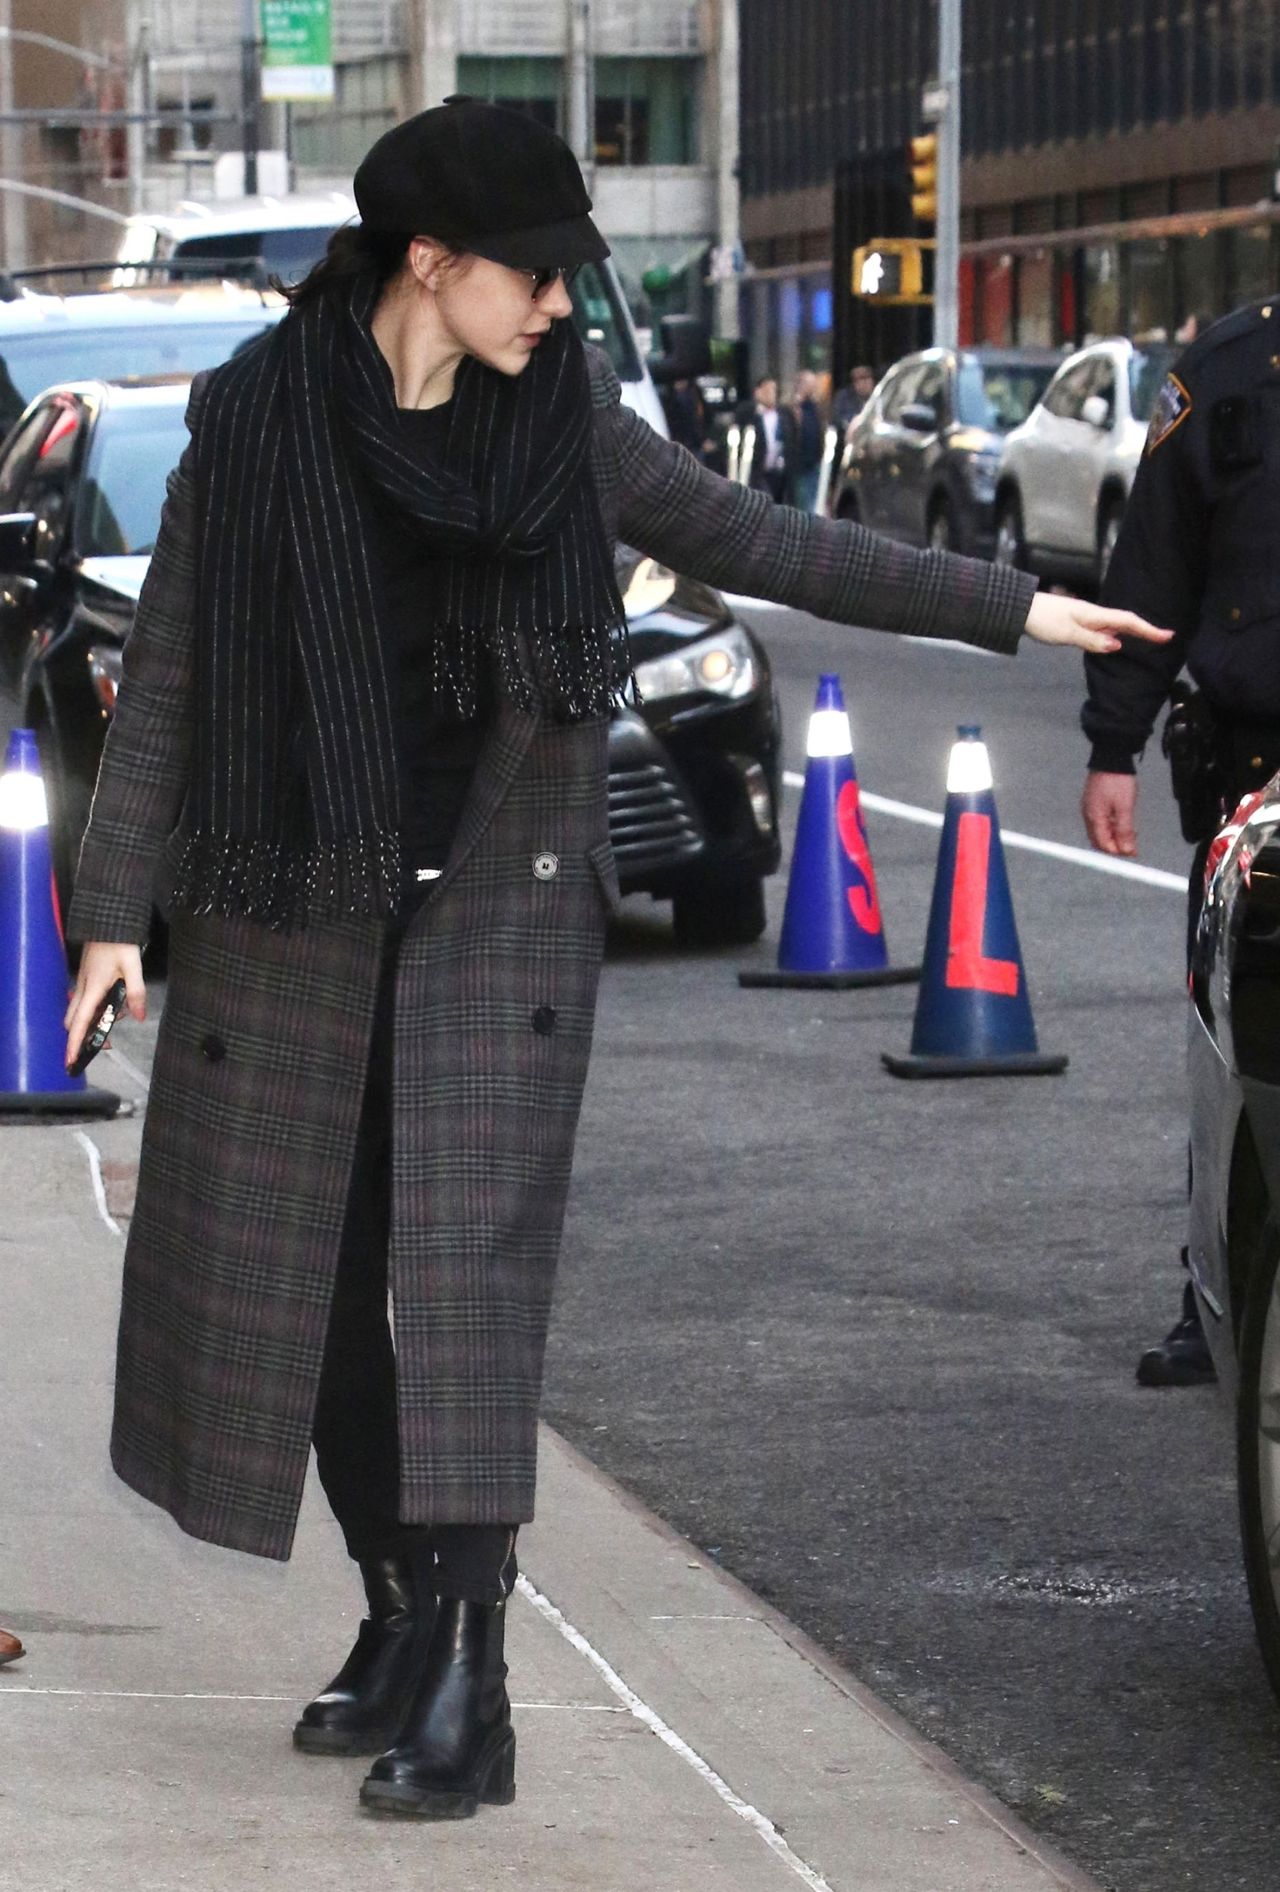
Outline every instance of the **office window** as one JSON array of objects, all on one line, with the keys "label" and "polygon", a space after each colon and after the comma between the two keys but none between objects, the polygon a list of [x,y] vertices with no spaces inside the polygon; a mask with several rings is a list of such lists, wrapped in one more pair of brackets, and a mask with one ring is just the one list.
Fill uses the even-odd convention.
[{"label": "office window", "polygon": [[642,165],[681,165],[697,163],[696,122],[696,89],[700,69],[698,61],[680,58],[598,58],[595,65],[595,109],[596,161],[601,164]]},{"label": "office window", "polygon": [[563,62],[557,58],[532,57],[466,56],[458,59],[458,92],[464,94],[525,111],[550,129],[563,132]]}]

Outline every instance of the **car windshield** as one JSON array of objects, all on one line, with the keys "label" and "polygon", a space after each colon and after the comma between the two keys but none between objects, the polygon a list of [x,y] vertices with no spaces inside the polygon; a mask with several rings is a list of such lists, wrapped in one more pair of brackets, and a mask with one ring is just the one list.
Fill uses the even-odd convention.
[{"label": "car windshield", "polygon": [[260,261],[266,274],[278,277],[287,284],[301,280],[325,254],[333,228],[322,226],[216,233],[181,239],[172,247],[173,266],[170,273],[176,281],[183,278],[180,259],[187,258],[251,264]]},{"label": "car windshield", "polygon": [[998,433],[1009,432],[1025,420],[1043,393],[1057,364],[993,363],[968,360],[961,363],[957,379],[957,412],[962,424]]},{"label": "car windshield", "polygon": [[1177,352],[1173,347],[1154,346],[1132,352],[1129,369],[1131,409],[1134,419],[1144,422],[1149,421],[1157,394],[1176,358]]},{"label": "car windshield", "polygon": [[584,339],[604,350],[621,380],[634,381],[641,377],[641,369],[629,322],[617,288],[607,272],[590,263],[580,269],[571,286],[575,322]]},{"label": "car windshield", "polygon": [[168,475],[181,456],[186,440],[184,422],[185,402],[160,405],[125,405],[105,412],[94,431],[89,460],[80,486],[74,540],[82,558],[149,555],[155,546]]},{"label": "car windshield", "polygon": [[0,332],[0,435],[7,433],[31,399],[55,383],[89,377],[121,382],[168,373],[192,374],[222,361],[276,320],[281,310],[266,305],[258,318],[229,323],[157,322],[154,326],[85,328],[7,336]]}]

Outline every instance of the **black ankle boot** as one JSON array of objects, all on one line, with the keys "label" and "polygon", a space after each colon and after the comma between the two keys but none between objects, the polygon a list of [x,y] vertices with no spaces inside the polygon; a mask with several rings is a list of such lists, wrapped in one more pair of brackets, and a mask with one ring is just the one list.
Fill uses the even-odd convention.
[{"label": "black ankle boot", "polygon": [[360,1564],[369,1609],[347,1661],[325,1690],[305,1708],[293,1734],[295,1748],[314,1754],[355,1755],[380,1753],[396,1736],[420,1674],[433,1627],[436,1603],[430,1584],[430,1559],[394,1556]]},{"label": "black ankle boot", "polygon": [[515,1733],[511,1727],[503,1646],[505,1601],[489,1605],[447,1597],[441,1600],[422,1676],[395,1744],[376,1761],[361,1790],[361,1802],[370,1810],[436,1819],[459,1819],[474,1816],[480,1803],[506,1805],[514,1800]]}]

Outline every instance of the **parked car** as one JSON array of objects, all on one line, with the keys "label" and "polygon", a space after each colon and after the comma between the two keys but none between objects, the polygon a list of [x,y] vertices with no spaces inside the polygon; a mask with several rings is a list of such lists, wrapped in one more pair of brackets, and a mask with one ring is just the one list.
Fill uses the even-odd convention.
[{"label": "parked car", "polygon": [[232,283],[207,281],[198,285],[143,287],[96,293],[53,294],[24,291],[0,303],[0,439],[12,427],[33,397],[50,385],[89,376],[120,382],[174,373],[188,377],[225,359],[277,321],[286,307],[280,296]]},{"label": "parked car", "polygon": [[[61,900],[67,899],[121,673],[121,657],[157,533],[166,477],[185,445],[186,377],[162,377],[122,386],[94,380],[62,383],[33,401],[0,451],[0,675],[38,736],[50,795],[55,871]],[[765,924],[762,879],[779,865],[779,722],[768,658],[758,638],[734,618],[717,592],[627,552],[622,575],[642,703],[613,717],[609,760],[609,825],[623,889],[672,899],[677,936],[685,943],[745,943],[758,937]]]},{"label": "parked car", "polygon": [[1244,1562],[1259,1644],[1273,1689],[1280,1698],[1280,781],[1278,776],[1268,786],[1210,878],[1192,964],[1189,1057],[1193,1177],[1189,1245],[1190,1270],[1220,1382],[1234,1421],[1238,1496]]},{"label": "parked car", "polygon": [[981,348],[958,351],[933,348],[904,358],[885,375],[854,422],[840,459],[831,510],[910,543],[990,557],[994,545],[996,480],[1004,437],[1025,419],[1051,379],[1058,357],[1046,350]]},{"label": "parked car", "polygon": [[1105,576],[1143,448],[1155,399],[1178,351],[1170,347],[1113,339],[1093,344],[1065,359],[1029,417],[1006,438],[997,481],[995,560],[1051,578],[1099,586]]},{"label": "parked car", "polygon": [[185,263],[202,270],[210,261],[228,264],[246,275],[277,276],[288,284],[301,279],[324,254],[332,230],[355,217],[355,202],[343,192],[310,195],[244,197],[205,204],[191,201],[168,213],[135,214],[128,219],[119,243],[114,281],[126,287],[164,263],[171,280],[183,280]]}]

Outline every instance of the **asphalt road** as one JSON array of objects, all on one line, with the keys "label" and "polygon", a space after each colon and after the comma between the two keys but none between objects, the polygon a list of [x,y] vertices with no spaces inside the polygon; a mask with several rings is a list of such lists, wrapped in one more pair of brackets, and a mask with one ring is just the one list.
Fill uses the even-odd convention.
[{"label": "asphalt road", "polygon": [[[753,954],[676,952],[664,909],[632,899],[610,949],[550,1350],[547,1416],[587,1453],[830,1649],[1000,1796],[1118,1892],[1220,1891],[1271,1884],[1280,1793],[1280,1723],[1255,1654],[1237,1547],[1229,1418],[1216,1391],[1142,1392],[1132,1377],[1136,1356],[1176,1315],[1185,1210],[1182,903],[1177,893],[1010,850],[1010,875],[1042,1047],[1071,1054],[1065,1077],[908,1085],[881,1073],[880,1050],[907,1048],[914,989],[832,994],[739,991],[735,966],[775,950],[785,881],[775,881],[770,935]],[[781,679],[791,769],[802,768],[805,721],[819,670],[839,670],[851,705],[863,788],[941,809],[947,750],[957,722],[983,722],[1005,827],[1079,845],[1078,660],[1032,649],[1012,661],[855,633],[779,611],[760,615]],[[926,827],[868,816],[892,955],[906,960],[922,943],[938,836]],[[1158,755],[1145,768],[1141,858],[1175,872],[1187,864]]]},{"label": "asphalt road", "polygon": [[[880,1050],[907,1048],[914,989],[845,994],[740,991],[736,966],[775,951],[786,877],[773,883],[770,935],[749,953],[677,953],[666,908],[633,898],[611,938],[548,1362],[546,1416],[591,1457],[827,1647],[957,1760],[1117,1892],[1225,1892],[1269,1885],[1280,1796],[1280,1725],[1255,1654],[1236,1541],[1230,1421],[1216,1392],[1141,1392],[1133,1362],[1176,1313],[1185,1183],[1181,902],[1176,894],[1011,849],[1009,870],[1042,1046],[1071,1054],[1065,1077],[918,1086],[882,1074]],[[761,612],[785,703],[789,768],[802,769],[806,718],[820,669],[843,674],[864,789],[938,810],[955,724],[980,720],[990,744],[1005,827],[1079,845],[1078,662],[1032,649],[1012,661],[835,628],[786,612]],[[867,817],[893,957],[919,954],[933,878],[936,832],[873,812]],[[1158,757],[1146,770],[1141,858],[1175,872],[1186,862]],[[148,1065],[154,1022],[127,1034],[130,1057]]]}]

